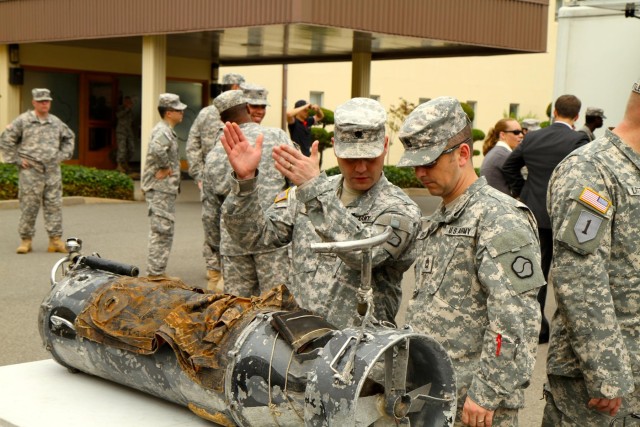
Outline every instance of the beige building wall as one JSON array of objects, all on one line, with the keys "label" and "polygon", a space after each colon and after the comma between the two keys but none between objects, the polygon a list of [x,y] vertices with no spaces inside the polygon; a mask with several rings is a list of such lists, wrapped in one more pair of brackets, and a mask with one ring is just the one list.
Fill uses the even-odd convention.
[{"label": "beige building wall", "polygon": [[[454,97],[462,101],[476,101],[476,114],[474,127],[486,132],[498,120],[508,114],[510,104],[519,104],[519,115],[546,120],[545,110],[552,99],[557,25],[554,19],[555,9],[549,7],[548,45],[547,53],[498,56],[375,61],[371,65],[371,94],[377,96],[385,108],[398,104],[401,97],[417,104],[421,98],[433,98],[445,95]],[[231,67],[220,67],[220,76],[228,72],[242,73],[249,82],[265,86],[269,91],[270,105],[263,125],[281,128],[283,121],[283,109],[292,107],[296,99],[309,99],[311,91],[323,93],[323,106],[332,110],[350,98],[351,90],[351,63],[334,63],[293,64],[287,66],[286,99],[283,99],[283,65]],[[53,44],[35,43],[20,45],[21,66],[53,67],[61,69],[132,74],[141,74],[142,53],[131,53],[73,47]],[[206,80],[210,78],[210,61],[167,57],[167,78]],[[402,153],[402,146],[397,138],[393,138],[387,164],[396,164]],[[327,168],[338,165],[331,149],[325,151],[323,166]],[[5,107],[0,110],[0,125],[4,126],[14,118]],[[481,149],[482,142],[476,142],[476,149]],[[474,162],[479,166],[481,157]]]}]

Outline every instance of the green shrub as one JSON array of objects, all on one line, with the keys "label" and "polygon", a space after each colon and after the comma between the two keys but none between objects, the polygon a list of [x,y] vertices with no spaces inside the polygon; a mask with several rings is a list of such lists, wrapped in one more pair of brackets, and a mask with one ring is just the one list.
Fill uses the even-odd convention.
[{"label": "green shrub", "polygon": [[[414,168],[400,168],[393,166],[387,166],[382,167],[386,177],[390,182],[401,188],[423,188],[422,183],[415,177]],[[325,171],[328,176],[340,174],[340,171],[338,167],[334,167]]]},{"label": "green shrub", "polygon": [[[108,198],[127,200],[133,200],[133,192],[134,188],[132,179],[125,174],[112,170],[102,170],[87,167],[63,164],[61,168],[63,185],[63,196],[78,196]],[[0,200],[14,199],[18,198],[18,173],[16,165],[0,164]]]},{"label": "green shrub", "polygon": [[15,165],[9,164],[0,163],[0,200],[18,199],[18,170]]}]

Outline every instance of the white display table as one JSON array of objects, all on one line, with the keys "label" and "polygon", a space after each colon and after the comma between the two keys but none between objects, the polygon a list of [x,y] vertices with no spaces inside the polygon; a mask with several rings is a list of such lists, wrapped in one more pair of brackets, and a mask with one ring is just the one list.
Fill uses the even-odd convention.
[{"label": "white display table", "polygon": [[200,427],[216,425],[198,417],[187,408],[99,378],[81,373],[73,374],[53,360],[40,361],[0,367],[0,427],[115,427],[174,427],[179,426]]}]

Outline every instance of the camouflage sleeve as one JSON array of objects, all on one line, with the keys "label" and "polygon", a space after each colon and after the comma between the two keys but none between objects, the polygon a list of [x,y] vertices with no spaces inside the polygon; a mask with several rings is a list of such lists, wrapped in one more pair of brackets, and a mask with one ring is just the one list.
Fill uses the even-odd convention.
[{"label": "camouflage sleeve", "polygon": [[551,273],[557,304],[559,319],[566,319],[564,325],[568,333],[571,349],[577,358],[590,398],[610,398],[619,397],[634,391],[634,381],[630,357],[617,322],[612,293],[609,283],[609,260],[613,255],[611,251],[612,228],[615,218],[615,206],[608,206],[615,196],[615,189],[608,183],[605,175],[596,164],[578,157],[573,157],[566,160],[556,168],[550,181],[548,195],[548,207],[554,232],[554,255]]},{"label": "camouflage sleeve", "polygon": [[477,258],[478,262],[477,274],[480,283],[487,295],[487,310],[488,324],[485,330],[479,367],[473,378],[468,393],[473,400],[484,408],[495,409],[516,390],[526,388],[533,371],[537,349],[538,337],[541,314],[536,297],[538,288],[545,283],[540,265],[541,259],[537,236],[526,217],[528,211],[523,210],[518,213],[513,212],[499,215],[495,222],[483,225],[479,238]]},{"label": "camouflage sleeve", "polygon": [[148,149],[152,156],[156,159],[156,163],[159,169],[163,169],[170,168],[171,164],[169,156],[169,152],[172,143],[170,138],[164,133],[168,130],[162,130],[152,139],[149,145]]},{"label": "camouflage sleeve", "polygon": [[[411,247],[417,234],[421,214],[418,207],[403,203],[389,203],[388,208],[372,219],[372,223],[366,223],[349,214],[336,195],[334,186],[324,173],[312,181],[297,189],[297,197],[300,202],[306,204],[307,214],[313,225],[317,234],[325,241],[334,241],[355,240],[369,238],[379,234],[388,226],[393,227],[393,233],[385,244],[373,249],[372,254],[372,266],[375,267],[390,259],[396,259],[405,254],[405,250]],[[343,261],[352,268],[360,270],[361,266],[361,253],[342,253],[338,255]]]},{"label": "camouflage sleeve", "polygon": [[237,240],[239,245],[253,251],[262,251],[285,246],[291,241],[295,216],[295,201],[290,197],[291,191],[283,192],[286,196],[278,195],[275,202],[266,212],[262,209],[259,201],[258,182],[258,176],[250,180],[240,181],[233,178],[233,188],[222,207],[222,218],[226,229],[232,239]]},{"label": "camouflage sleeve", "polygon": [[525,182],[521,172],[522,167],[525,166],[524,160],[522,156],[522,152],[523,144],[519,144],[512,152],[502,166],[502,171],[505,178],[510,189],[511,193],[515,198],[519,197]]},{"label": "camouflage sleeve", "polygon": [[186,155],[189,167],[188,171],[190,176],[197,181],[202,181],[202,176],[201,176],[204,166],[204,162],[202,150],[201,132],[202,120],[203,122],[202,114],[198,114],[191,127],[189,133],[186,145]]},{"label": "camouflage sleeve", "polygon": [[21,141],[22,133],[22,122],[19,117],[11,123],[5,129],[0,136],[0,147],[5,163],[20,164],[20,159],[18,155],[17,146]]},{"label": "camouflage sleeve", "polygon": [[75,140],[75,136],[72,130],[65,124],[61,121],[60,144],[60,152],[58,156],[58,162],[60,162],[71,159],[73,156]]}]

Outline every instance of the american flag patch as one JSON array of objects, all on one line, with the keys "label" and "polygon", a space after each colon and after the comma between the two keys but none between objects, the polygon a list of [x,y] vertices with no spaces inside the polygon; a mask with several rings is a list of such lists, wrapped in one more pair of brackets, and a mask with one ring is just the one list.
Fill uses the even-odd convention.
[{"label": "american flag patch", "polygon": [[611,205],[610,201],[602,197],[596,192],[592,188],[585,187],[580,195],[579,199],[588,205],[592,207],[598,211],[604,214],[606,213]]},{"label": "american flag patch", "polygon": [[288,189],[284,190],[276,195],[274,202],[274,203],[278,203],[279,202],[287,199],[288,197],[289,192],[290,188],[286,188]]}]

